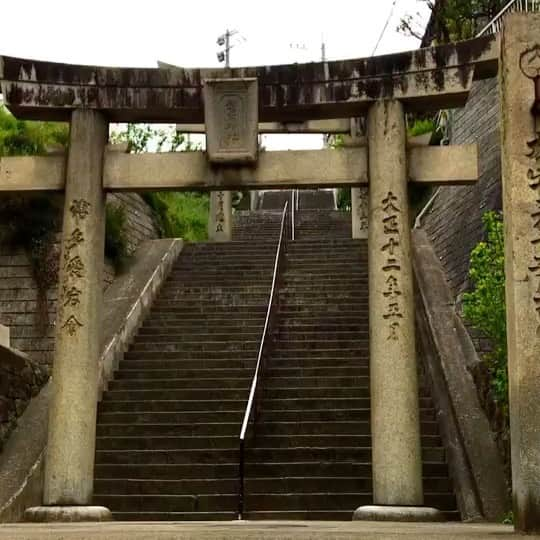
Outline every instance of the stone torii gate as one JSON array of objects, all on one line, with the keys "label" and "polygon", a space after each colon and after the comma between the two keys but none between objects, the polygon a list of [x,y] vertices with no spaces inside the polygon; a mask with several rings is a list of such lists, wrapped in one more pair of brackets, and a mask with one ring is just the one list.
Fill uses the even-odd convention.
[{"label": "stone torii gate", "polygon": [[[273,189],[288,187],[369,186],[369,278],[373,472],[374,506],[357,510],[358,518],[390,519],[407,506],[413,519],[436,519],[436,511],[422,508],[423,500],[407,185],[408,181],[444,185],[476,181],[478,174],[476,146],[407,148],[404,112],[463,106],[474,80],[501,73],[503,169],[507,263],[507,296],[514,505],[517,530],[540,531],[540,253],[539,249],[540,125],[534,118],[540,111],[540,15],[511,15],[501,38],[488,37],[440,47],[359,60],[220,70],[146,69],[91,67],[0,57],[0,81],[6,105],[19,118],[69,121],[71,125],[68,156],[1,158],[0,163],[0,192],[64,191],[65,197],[52,401],[50,411],[43,506],[27,511],[28,520],[107,519],[108,509],[91,507],[95,443],[98,349],[100,341],[104,228],[104,195],[105,191]],[[257,123],[357,117],[367,114],[367,139],[361,147],[332,150],[257,153]],[[206,123],[209,152],[128,155],[106,150],[108,121]]]}]

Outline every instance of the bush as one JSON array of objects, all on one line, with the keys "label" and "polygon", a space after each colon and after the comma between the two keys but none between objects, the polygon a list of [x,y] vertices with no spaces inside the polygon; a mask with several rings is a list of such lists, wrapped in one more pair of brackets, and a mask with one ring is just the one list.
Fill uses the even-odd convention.
[{"label": "bush", "polygon": [[505,279],[504,270],[504,241],[502,215],[498,212],[491,211],[484,214],[483,221],[486,232],[486,240],[478,244],[471,253],[469,276],[474,287],[472,291],[463,295],[463,313],[465,320],[489,339],[493,348],[491,352],[485,355],[490,375],[490,384],[494,399],[501,407],[503,411],[507,414],[508,402],[507,346],[506,337]]},{"label": "bush", "polygon": [[127,220],[125,208],[118,204],[108,203],[106,207],[105,246],[105,256],[109,258],[117,272],[123,270],[131,254],[127,234]]},{"label": "bush", "polygon": [[209,209],[209,195],[201,193],[167,192],[148,192],[142,196],[153,210],[159,227],[161,236],[174,238],[179,237],[192,242],[207,240],[208,213]]}]

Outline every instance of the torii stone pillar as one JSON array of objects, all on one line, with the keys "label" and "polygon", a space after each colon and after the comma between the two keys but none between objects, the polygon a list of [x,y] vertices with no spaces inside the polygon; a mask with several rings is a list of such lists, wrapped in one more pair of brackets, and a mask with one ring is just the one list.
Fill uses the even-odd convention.
[{"label": "torii stone pillar", "polygon": [[32,521],[100,521],[112,518],[108,509],[92,506],[98,387],[98,363],[100,355],[102,324],[102,302],[104,251],[104,193],[102,187],[102,171],[104,151],[108,135],[108,124],[99,112],[76,110],[72,115],[70,130],[70,143],[67,167],[57,309],[55,356],[52,379],[53,393],[49,411],[49,424],[45,471],[43,506],[26,510],[25,519]]},{"label": "torii stone pillar", "polygon": [[505,260],[508,360],[513,500],[515,528],[523,532],[540,532],[540,121],[533,116],[533,106],[540,101],[540,14],[508,14],[503,30],[499,71],[502,138],[502,171],[505,238]]},{"label": "torii stone pillar", "polygon": [[210,205],[208,227],[208,236],[210,241],[221,242],[232,241],[232,193],[229,191],[212,191],[210,195]]},{"label": "torii stone pillar", "polygon": [[369,239],[370,375],[373,481],[374,506],[364,506],[356,510],[353,519],[420,521],[439,521],[442,515],[437,510],[423,507],[422,470],[414,311],[413,284],[408,213],[406,132],[403,106],[398,100],[377,101],[368,112],[369,179]]}]

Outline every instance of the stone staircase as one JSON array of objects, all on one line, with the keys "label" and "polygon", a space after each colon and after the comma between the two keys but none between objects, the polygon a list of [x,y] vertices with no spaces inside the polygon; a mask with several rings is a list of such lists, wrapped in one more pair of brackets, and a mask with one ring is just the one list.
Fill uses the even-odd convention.
[{"label": "stone staircase", "polygon": [[[187,245],[100,403],[97,432],[95,503],[110,507],[116,520],[202,520],[235,519],[238,499],[238,435],[256,359],[266,311],[279,226],[280,211],[236,212],[235,239],[232,243]],[[246,441],[245,519],[327,519],[350,520],[356,506],[372,503],[369,384],[367,242],[350,239],[350,214],[337,211],[301,210],[297,215],[297,241],[288,244],[284,276],[279,286],[279,308],[265,376],[259,418],[253,436]],[[443,509],[449,519],[459,518],[433,406],[428,390],[422,386],[420,398],[426,504]]]},{"label": "stone staircase", "polygon": [[[300,211],[298,237],[305,238],[288,245],[286,270],[279,292],[279,307],[278,323],[264,381],[265,390],[255,434],[247,460],[245,518],[250,519],[289,519],[350,520],[353,512],[359,505],[372,504],[369,379],[367,242],[340,238],[346,227],[350,227],[350,214],[333,212],[323,220],[317,211]],[[449,520],[459,518],[432,401],[426,388],[422,388],[420,395],[425,494],[426,504],[443,510]],[[329,240],[334,227],[337,233]]]},{"label": "stone staircase", "polygon": [[98,417],[94,503],[108,506],[117,520],[157,520],[232,519],[236,518],[238,485],[238,436],[264,323],[273,268],[276,242],[233,242],[225,244],[193,244],[185,247],[133,343],[122,361],[99,406]]}]

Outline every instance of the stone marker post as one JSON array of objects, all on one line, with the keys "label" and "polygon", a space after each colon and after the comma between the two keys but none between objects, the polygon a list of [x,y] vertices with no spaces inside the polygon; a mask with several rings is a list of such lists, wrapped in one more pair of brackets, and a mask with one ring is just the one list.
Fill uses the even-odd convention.
[{"label": "stone marker post", "polygon": [[232,193],[229,191],[212,191],[210,197],[210,206],[208,228],[208,236],[210,241],[221,242],[232,241]]},{"label": "stone marker post", "polygon": [[499,68],[502,139],[502,168],[505,245],[506,300],[512,472],[515,529],[525,532],[540,532],[540,122],[536,122],[531,110],[535,102],[535,86],[540,78],[540,14],[510,14],[506,19],[502,35],[501,55]]},{"label": "stone marker post", "polygon": [[26,519],[34,521],[81,521],[110,519],[110,512],[102,507],[92,507],[98,375],[102,325],[102,275],[104,260],[104,193],[102,189],[103,156],[108,134],[108,124],[99,112],[77,110],[72,113],[67,168],[58,294],[56,330],[56,349],[52,380],[54,389],[49,411],[49,431],[46,457],[43,506],[26,510]]},{"label": "stone marker post", "polygon": [[368,239],[368,211],[369,205],[368,198],[369,200],[368,188],[364,187],[359,188],[351,188],[352,239]]},{"label": "stone marker post", "polygon": [[441,520],[440,512],[423,507],[422,467],[421,454],[413,289],[407,192],[406,132],[403,105],[397,101],[380,101],[371,106],[368,116],[369,174],[369,268],[371,415],[374,506],[359,507],[354,514],[354,519],[422,521]]}]

